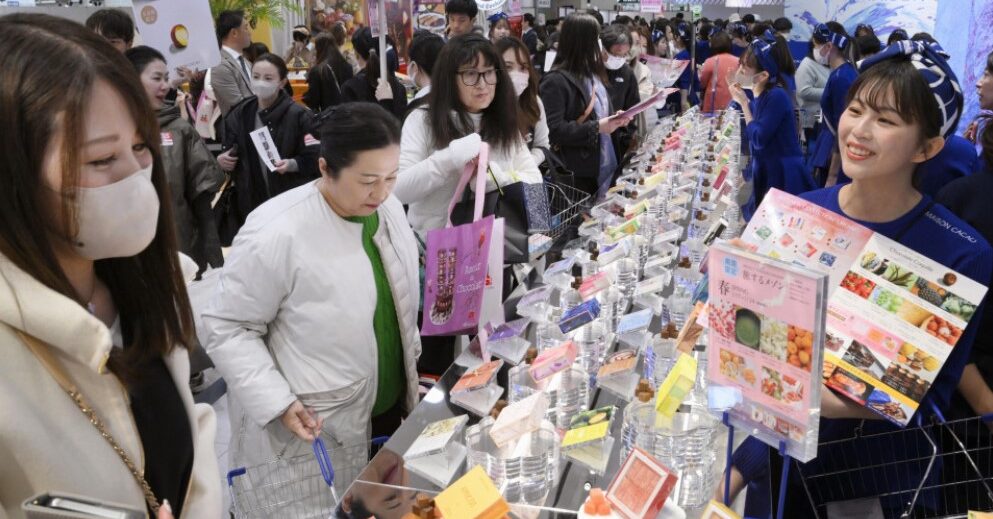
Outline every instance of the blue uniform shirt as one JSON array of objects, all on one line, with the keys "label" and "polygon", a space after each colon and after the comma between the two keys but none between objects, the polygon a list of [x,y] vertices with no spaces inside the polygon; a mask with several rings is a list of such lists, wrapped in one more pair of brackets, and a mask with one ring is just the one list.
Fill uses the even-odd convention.
[{"label": "blue uniform shirt", "polygon": [[[700,85],[696,72],[691,65],[687,65],[677,80],[675,87],[684,90],[688,90],[688,101],[691,107],[699,104],[699,99],[698,95],[702,88]],[[685,49],[676,54],[674,59],[679,60],[685,60],[689,61],[691,59],[690,52]]]},{"label": "blue uniform shirt", "polygon": [[[850,87],[857,77],[857,72],[853,65],[846,62],[832,71],[824,88],[820,102],[822,117],[824,124],[814,144],[814,148],[807,169],[826,168],[830,165],[830,160],[837,141],[837,129],[840,118],[846,107],[845,101]],[[839,183],[841,183],[843,175],[839,174]]]},{"label": "blue uniform shirt", "polygon": [[920,191],[932,197],[936,196],[943,187],[954,180],[970,175],[979,169],[979,158],[972,143],[958,135],[952,135],[947,139],[943,148],[935,157],[919,165],[917,174],[921,177]]}]

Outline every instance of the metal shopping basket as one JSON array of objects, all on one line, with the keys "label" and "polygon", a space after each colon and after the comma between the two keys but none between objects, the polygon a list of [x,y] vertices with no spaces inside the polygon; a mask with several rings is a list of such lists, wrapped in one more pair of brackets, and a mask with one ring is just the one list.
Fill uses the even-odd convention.
[{"label": "metal shopping basket", "polygon": [[[339,501],[338,497],[356,480],[369,461],[371,450],[385,443],[388,438],[376,438],[371,441],[353,445],[343,445],[332,439],[328,442],[321,439],[313,443],[313,452],[274,460],[257,466],[240,468],[229,471],[227,478],[235,518],[255,519],[279,517],[289,519],[326,519],[332,516]],[[325,445],[333,446],[329,452]]]},{"label": "metal shopping basket", "polygon": [[851,438],[819,444],[817,459],[805,465],[797,465],[804,489],[819,518],[828,517],[826,504],[866,498],[878,498],[885,516],[905,518],[965,518],[969,510],[984,511],[993,510],[993,434],[988,427],[993,415],[945,422],[936,419],[931,423],[894,431],[866,434],[858,430]]},{"label": "metal shopping basket", "polygon": [[554,242],[561,238],[570,227],[578,227],[581,222],[581,215],[592,208],[592,200],[589,194],[573,187],[560,183],[546,182],[550,214],[550,230],[547,234]]}]

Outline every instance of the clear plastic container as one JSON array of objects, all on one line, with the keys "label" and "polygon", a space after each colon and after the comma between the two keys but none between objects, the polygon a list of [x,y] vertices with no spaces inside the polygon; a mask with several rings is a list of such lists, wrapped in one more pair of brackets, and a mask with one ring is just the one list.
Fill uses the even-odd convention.
[{"label": "clear plastic container", "polygon": [[665,466],[673,470],[679,477],[674,493],[676,503],[683,508],[700,508],[712,498],[718,479],[716,471],[717,454],[716,443],[719,422],[703,410],[693,408],[688,412],[677,412],[670,421],[658,416],[652,402],[639,402],[628,407],[625,411],[622,429],[622,461],[635,445],[650,453]]},{"label": "clear plastic container", "polygon": [[543,504],[549,493],[556,487],[559,475],[559,436],[553,425],[545,420],[539,429],[526,435],[502,448],[496,446],[490,437],[489,431],[495,421],[487,416],[477,424],[468,428],[465,434],[466,446],[468,450],[468,467],[481,466],[508,502],[535,505]]},{"label": "clear plastic container", "polygon": [[576,362],[586,373],[592,375],[597,372],[602,362],[607,350],[608,342],[608,334],[603,324],[598,320],[590,323],[576,330],[572,338],[579,350]]},{"label": "clear plastic container", "polygon": [[676,339],[665,339],[655,336],[652,340],[651,346],[646,351],[643,376],[652,383],[652,387],[657,389],[662,383],[675,364],[678,359],[679,353],[676,348]]},{"label": "clear plastic container", "polygon": [[574,415],[585,410],[589,404],[590,387],[588,374],[578,367],[574,366],[539,382],[535,382],[529,371],[529,366],[523,364],[512,369],[508,374],[508,401],[513,403],[523,399],[539,391],[543,391],[548,395],[550,403],[546,416],[547,420],[558,428],[566,428]]}]

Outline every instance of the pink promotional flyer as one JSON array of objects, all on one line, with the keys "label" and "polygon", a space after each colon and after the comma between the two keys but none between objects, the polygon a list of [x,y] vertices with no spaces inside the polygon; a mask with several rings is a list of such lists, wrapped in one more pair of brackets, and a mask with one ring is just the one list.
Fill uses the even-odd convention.
[{"label": "pink promotional flyer", "polygon": [[785,440],[787,454],[801,461],[806,461],[816,456],[821,383],[819,370],[823,348],[827,279],[825,275],[766,258],[722,244],[715,244],[709,255],[709,312],[708,380],[712,384],[736,389],[741,392],[742,402],[729,411],[731,422],[776,448]]},{"label": "pink promotional flyer", "polygon": [[772,189],[741,236],[747,245],[760,255],[789,262],[830,276],[829,297],[822,380],[828,387],[899,425],[908,423],[961,336],[986,292],[986,287],[844,217],[784,192]]}]

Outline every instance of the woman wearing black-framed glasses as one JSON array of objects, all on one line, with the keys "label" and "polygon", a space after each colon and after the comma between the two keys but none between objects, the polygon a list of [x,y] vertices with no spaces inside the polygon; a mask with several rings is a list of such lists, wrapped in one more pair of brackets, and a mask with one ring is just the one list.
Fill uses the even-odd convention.
[{"label": "woman wearing black-framed glasses", "polygon": [[408,217],[414,230],[423,237],[430,230],[443,227],[447,220],[446,211],[464,166],[478,155],[480,143],[485,141],[490,147],[489,164],[492,174],[488,180],[487,190],[519,181],[531,183],[541,182],[541,175],[523,139],[518,127],[515,91],[502,59],[495,46],[482,36],[470,34],[452,38],[443,48],[433,69],[432,86],[425,105],[410,112],[404,124],[401,145],[400,172],[395,190],[396,197],[409,206]]}]

